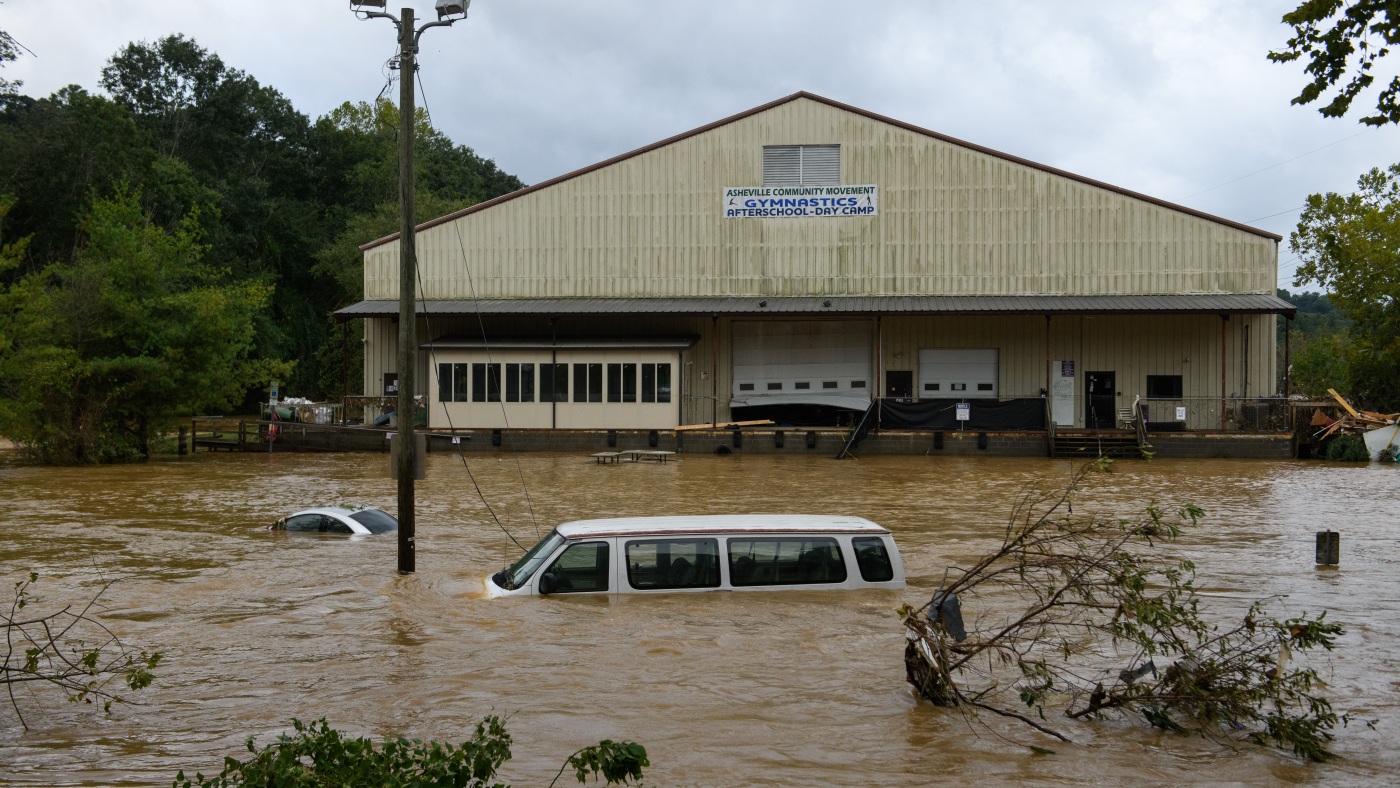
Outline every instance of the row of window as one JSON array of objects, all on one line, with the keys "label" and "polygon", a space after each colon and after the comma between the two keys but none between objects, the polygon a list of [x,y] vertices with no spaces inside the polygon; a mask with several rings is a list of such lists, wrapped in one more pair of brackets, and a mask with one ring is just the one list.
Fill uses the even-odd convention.
[{"label": "row of window", "polygon": [[[810,381],[798,381],[793,384],[794,390],[808,390],[812,388]],[[865,380],[853,380],[848,382],[851,389],[865,389],[867,384]],[[779,391],[784,389],[784,384],[780,382],[768,382],[765,387],[769,391]],[[839,381],[822,381],[822,389],[838,389]],[[756,384],[752,383],[738,383],[739,391],[754,391]]]},{"label": "row of window", "polygon": [[[671,364],[667,363],[542,363],[439,363],[438,368],[438,398],[440,402],[505,402],[564,402],[671,403]],[[572,400],[570,381],[570,366],[572,366]]]},{"label": "row of window", "polygon": [[[968,383],[949,383],[949,390],[954,391],[968,391]],[[977,391],[994,391],[994,384],[990,383],[979,383],[975,385]],[[922,388],[926,391],[939,391],[941,387],[941,383],[925,383]]]},{"label": "row of window", "polygon": [[[729,539],[726,549],[731,587],[841,583],[847,579],[847,568],[836,539],[804,537],[787,538],[761,537],[746,539]],[[713,537],[682,539],[654,539],[629,541],[624,544],[627,583],[635,590],[714,588],[721,586],[719,544]],[[605,542],[581,542],[570,547],[545,571],[554,575],[555,587],[558,592],[609,591],[609,545]],[[865,582],[886,582],[893,578],[892,562],[880,537],[858,537],[851,539],[859,572]]]}]

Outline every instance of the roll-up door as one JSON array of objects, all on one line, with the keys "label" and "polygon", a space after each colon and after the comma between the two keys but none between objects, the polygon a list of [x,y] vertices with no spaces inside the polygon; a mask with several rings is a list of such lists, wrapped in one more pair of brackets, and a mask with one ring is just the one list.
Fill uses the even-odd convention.
[{"label": "roll-up door", "polygon": [[918,396],[924,399],[965,398],[998,398],[998,349],[960,349],[920,349],[919,354],[919,377]]},{"label": "roll-up door", "polygon": [[775,404],[822,404],[855,409],[866,409],[871,399],[871,325],[868,321],[736,321],[733,326],[733,408]]}]

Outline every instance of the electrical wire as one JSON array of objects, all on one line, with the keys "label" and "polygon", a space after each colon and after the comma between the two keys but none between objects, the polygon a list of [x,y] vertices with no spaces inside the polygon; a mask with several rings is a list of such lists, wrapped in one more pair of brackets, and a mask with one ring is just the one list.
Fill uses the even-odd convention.
[{"label": "electrical wire", "polygon": [[1363,135],[1375,130],[1375,127],[1368,127],[1362,131],[1352,135],[1269,166],[1238,177],[1231,180],[1188,195],[1181,199],[1188,199],[1254,176],[1321,151]]},{"label": "electrical wire", "polygon": [[[458,223],[453,222],[465,275],[470,288],[476,317],[487,359],[488,381],[493,360],[492,350],[481,313],[474,280]],[[458,444],[458,454],[479,497],[498,526],[523,551],[527,550],[506,528],[489,503],[471,471],[465,453]],[[539,537],[539,527],[533,503],[520,461],[518,449],[512,447],[512,454],[535,534]],[[431,114],[421,77],[415,74],[425,114],[431,120]],[[415,269],[415,275],[420,297],[426,305],[427,299],[421,275]],[[504,425],[509,429],[509,418],[503,399],[499,403]],[[456,431],[450,412],[444,407],[450,430]],[[430,357],[436,368],[436,348],[430,345]],[[425,325],[430,326],[431,317],[425,313]],[[497,386],[501,385],[498,377]]]}]

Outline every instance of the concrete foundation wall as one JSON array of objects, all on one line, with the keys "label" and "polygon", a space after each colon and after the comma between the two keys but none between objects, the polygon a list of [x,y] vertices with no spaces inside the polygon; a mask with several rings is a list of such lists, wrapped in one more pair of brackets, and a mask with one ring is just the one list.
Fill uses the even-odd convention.
[{"label": "concrete foundation wall", "polygon": [[[765,428],[739,431],[726,429],[682,431],[660,430],[461,430],[454,435],[461,443],[453,444],[453,435],[429,432],[429,452],[465,451],[474,453],[551,451],[582,453],[651,449],[686,454],[808,454],[835,457],[846,442],[848,431],[831,429]],[[969,456],[1048,457],[1046,435],[1036,432],[918,431],[883,431],[866,436],[853,456]],[[1290,459],[1295,455],[1291,434],[1149,434],[1149,441],[1157,458],[1189,458]],[[276,440],[273,451],[388,451],[385,431],[358,428],[299,429],[300,425],[289,425]],[[265,451],[255,422],[248,425],[248,444],[242,450]]]}]

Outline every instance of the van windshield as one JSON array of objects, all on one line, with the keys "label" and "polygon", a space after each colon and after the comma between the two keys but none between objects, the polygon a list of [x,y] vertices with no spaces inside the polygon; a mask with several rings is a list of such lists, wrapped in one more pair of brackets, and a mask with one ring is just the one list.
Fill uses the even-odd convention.
[{"label": "van windshield", "polygon": [[504,587],[508,589],[519,588],[533,576],[545,559],[549,557],[564,540],[557,531],[553,531],[533,547],[518,561],[506,570]]}]

